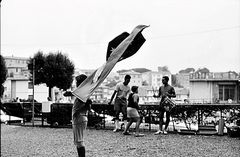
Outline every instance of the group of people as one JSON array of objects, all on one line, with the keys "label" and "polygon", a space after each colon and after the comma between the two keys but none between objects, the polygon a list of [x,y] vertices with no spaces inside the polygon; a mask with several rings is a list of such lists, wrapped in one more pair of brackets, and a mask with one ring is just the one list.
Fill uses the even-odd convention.
[{"label": "group of people", "polygon": [[[132,86],[131,89],[129,85],[131,78],[130,74],[124,77],[124,81],[116,85],[116,87],[108,104],[111,105],[114,99],[115,122],[115,126],[113,131],[116,132],[120,131],[119,118],[119,114],[121,113],[123,114],[124,128],[123,135],[132,135],[129,133],[129,129],[133,122],[136,122],[135,132],[136,130],[135,136],[138,137],[144,136],[144,134],[139,133],[139,127],[141,123],[141,117],[139,113],[139,104],[138,86]],[[72,122],[74,138],[74,144],[76,145],[78,154],[79,157],[85,157],[85,148],[83,144],[83,137],[84,131],[87,126],[87,118],[88,112],[91,107],[92,102],[89,98],[86,102],[81,101],[80,99],[76,98],[73,105],[72,112]],[[168,84],[169,78],[168,76],[163,76],[162,81],[163,85],[160,87],[157,95],[154,94],[153,97],[157,98],[160,97],[161,99],[159,105],[159,130],[153,134],[157,135],[162,134],[167,134],[167,130],[170,119],[170,112],[169,108],[165,103],[170,99],[176,96],[174,88]],[[76,77],[76,83],[78,87],[87,77],[86,75],[82,74]],[[166,111],[166,120],[164,130],[163,127],[163,118]]]},{"label": "group of people", "polygon": [[[114,111],[116,112],[115,119],[115,127],[113,131],[116,132],[120,130],[119,121],[119,115],[121,111],[123,115],[124,127],[123,135],[130,135],[129,130],[129,129],[133,122],[136,122],[136,132],[135,136],[137,137],[144,136],[144,134],[140,134],[139,132],[139,128],[141,121],[141,119],[138,110],[139,110],[139,106],[138,104],[139,100],[138,91],[138,86],[132,86],[130,91],[130,86],[128,85],[131,79],[131,77],[130,75],[126,75],[124,79],[124,82],[122,83],[117,84],[113,94],[110,100],[109,105],[111,105],[112,101],[114,98],[115,96],[114,107]],[[129,119],[129,122],[126,121]]]},{"label": "group of people", "polygon": [[[133,122],[136,122],[136,132],[135,136],[137,137],[144,136],[144,134],[140,134],[139,132],[139,128],[141,121],[140,115],[138,111],[139,110],[139,106],[138,104],[139,100],[138,91],[138,86],[132,86],[130,91],[129,83],[131,79],[131,75],[126,75],[123,83],[119,83],[116,87],[109,103],[110,105],[115,96],[114,109],[116,113],[115,118],[115,127],[113,131],[116,132],[120,130],[119,121],[119,115],[121,111],[123,115],[124,125],[124,129],[123,134],[126,135],[130,135],[129,130],[130,127]],[[170,85],[168,84],[169,78],[168,76],[163,76],[162,81],[163,85],[159,88],[158,95],[153,94],[155,95],[152,96],[156,98],[160,97],[161,99],[159,105],[159,130],[153,134],[157,135],[162,134],[167,134],[167,130],[170,120],[170,112],[169,107],[166,103],[166,99],[170,99],[176,96],[174,88]],[[163,127],[163,122],[164,114],[166,111],[166,120],[164,130]],[[128,118],[129,122],[127,123]]]}]

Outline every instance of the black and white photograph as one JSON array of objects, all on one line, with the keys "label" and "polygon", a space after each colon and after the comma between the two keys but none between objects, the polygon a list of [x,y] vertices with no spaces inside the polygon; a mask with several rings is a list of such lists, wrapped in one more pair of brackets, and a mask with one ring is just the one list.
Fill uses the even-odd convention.
[{"label": "black and white photograph", "polygon": [[0,69],[0,82],[1,86],[0,95],[1,143],[0,156],[5,157],[134,157],[240,157],[240,0],[118,0],[71,0],[67,1],[59,0],[1,0],[0,6],[1,24]]}]

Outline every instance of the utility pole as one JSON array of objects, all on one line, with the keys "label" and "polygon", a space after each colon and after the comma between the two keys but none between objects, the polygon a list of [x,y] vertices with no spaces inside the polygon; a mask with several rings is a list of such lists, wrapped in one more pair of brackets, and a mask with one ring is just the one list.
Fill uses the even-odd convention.
[{"label": "utility pole", "polygon": [[34,126],[34,113],[35,115],[34,111],[35,106],[34,102],[35,104],[34,99],[34,91],[35,77],[35,60],[33,57],[33,74],[32,78],[33,88],[33,94],[32,107],[32,126]]}]

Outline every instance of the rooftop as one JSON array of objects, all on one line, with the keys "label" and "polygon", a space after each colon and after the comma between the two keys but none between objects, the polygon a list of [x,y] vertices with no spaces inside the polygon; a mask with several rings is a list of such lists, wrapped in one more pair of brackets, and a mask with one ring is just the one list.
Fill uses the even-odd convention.
[{"label": "rooftop", "polygon": [[190,81],[240,81],[240,78],[238,74],[233,72],[219,72],[215,73],[211,72],[213,73],[191,73],[190,76]]}]

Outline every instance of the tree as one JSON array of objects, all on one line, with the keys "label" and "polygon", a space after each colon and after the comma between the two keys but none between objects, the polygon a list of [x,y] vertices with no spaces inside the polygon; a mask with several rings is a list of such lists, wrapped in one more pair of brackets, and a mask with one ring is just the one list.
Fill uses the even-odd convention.
[{"label": "tree", "polygon": [[168,68],[168,66],[162,66],[164,67],[159,66],[158,69],[158,71],[166,72],[170,72]]},{"label": "tree", "polygon": [[0,97],[2,97],[4,90],[3,84],[6,80],[7,76],[7,70],[5,60],[1,54],[0,57],[0,86],[1,84],[0,93]]},{"label": "tree", "polygon": [[45,79],[44,72],[44,68],[46,57],[43,53],[43,52],[40,51],[36,53],[33,58],[30,58],[28,65],[28,69],[29,69],[31,74],[30,79],[32,82],[33,68],[33,59],[35,62],[34,68],[35,76],[35,80],[34,78],[35,85],[42,84],[46,82]]},{"label": "tree", "polygon": [[33,74],[33,59],[35,62],[35,66],[34,70],[35,74],[35,84],[39,84],[46,83],[46,84],[49,88],[49,97],[51,97],[51,89],[56,86],[60,89],[66,90],[70,88],[73,80],[74,69],[74,65],[66,55],[64,55],[60,52],[54,53],[50,53],[47,55],[43,55],[43,53],[41,52],[36,53],[33,58],[30,58],[30,63],[29,61],[28,68],[30,69],[30,73]]},{"label": "tree", "polygon": [[209,69],[208,69],[204,67],[205,68],[200,68],[195,72],[198,73],[209,73],[210,72]]},{"label": "tree", "polygon": [[146,72],[151,71],[151,70],[144,68],[133,68],[132,70],[139,73],[143,73]]},{"label": "tree", "polygon": [[193,68],[187,68],[183,70],[181,70],[179,71],[180,75],[182,73],[188,73],[195,72],[195,69]]}]

